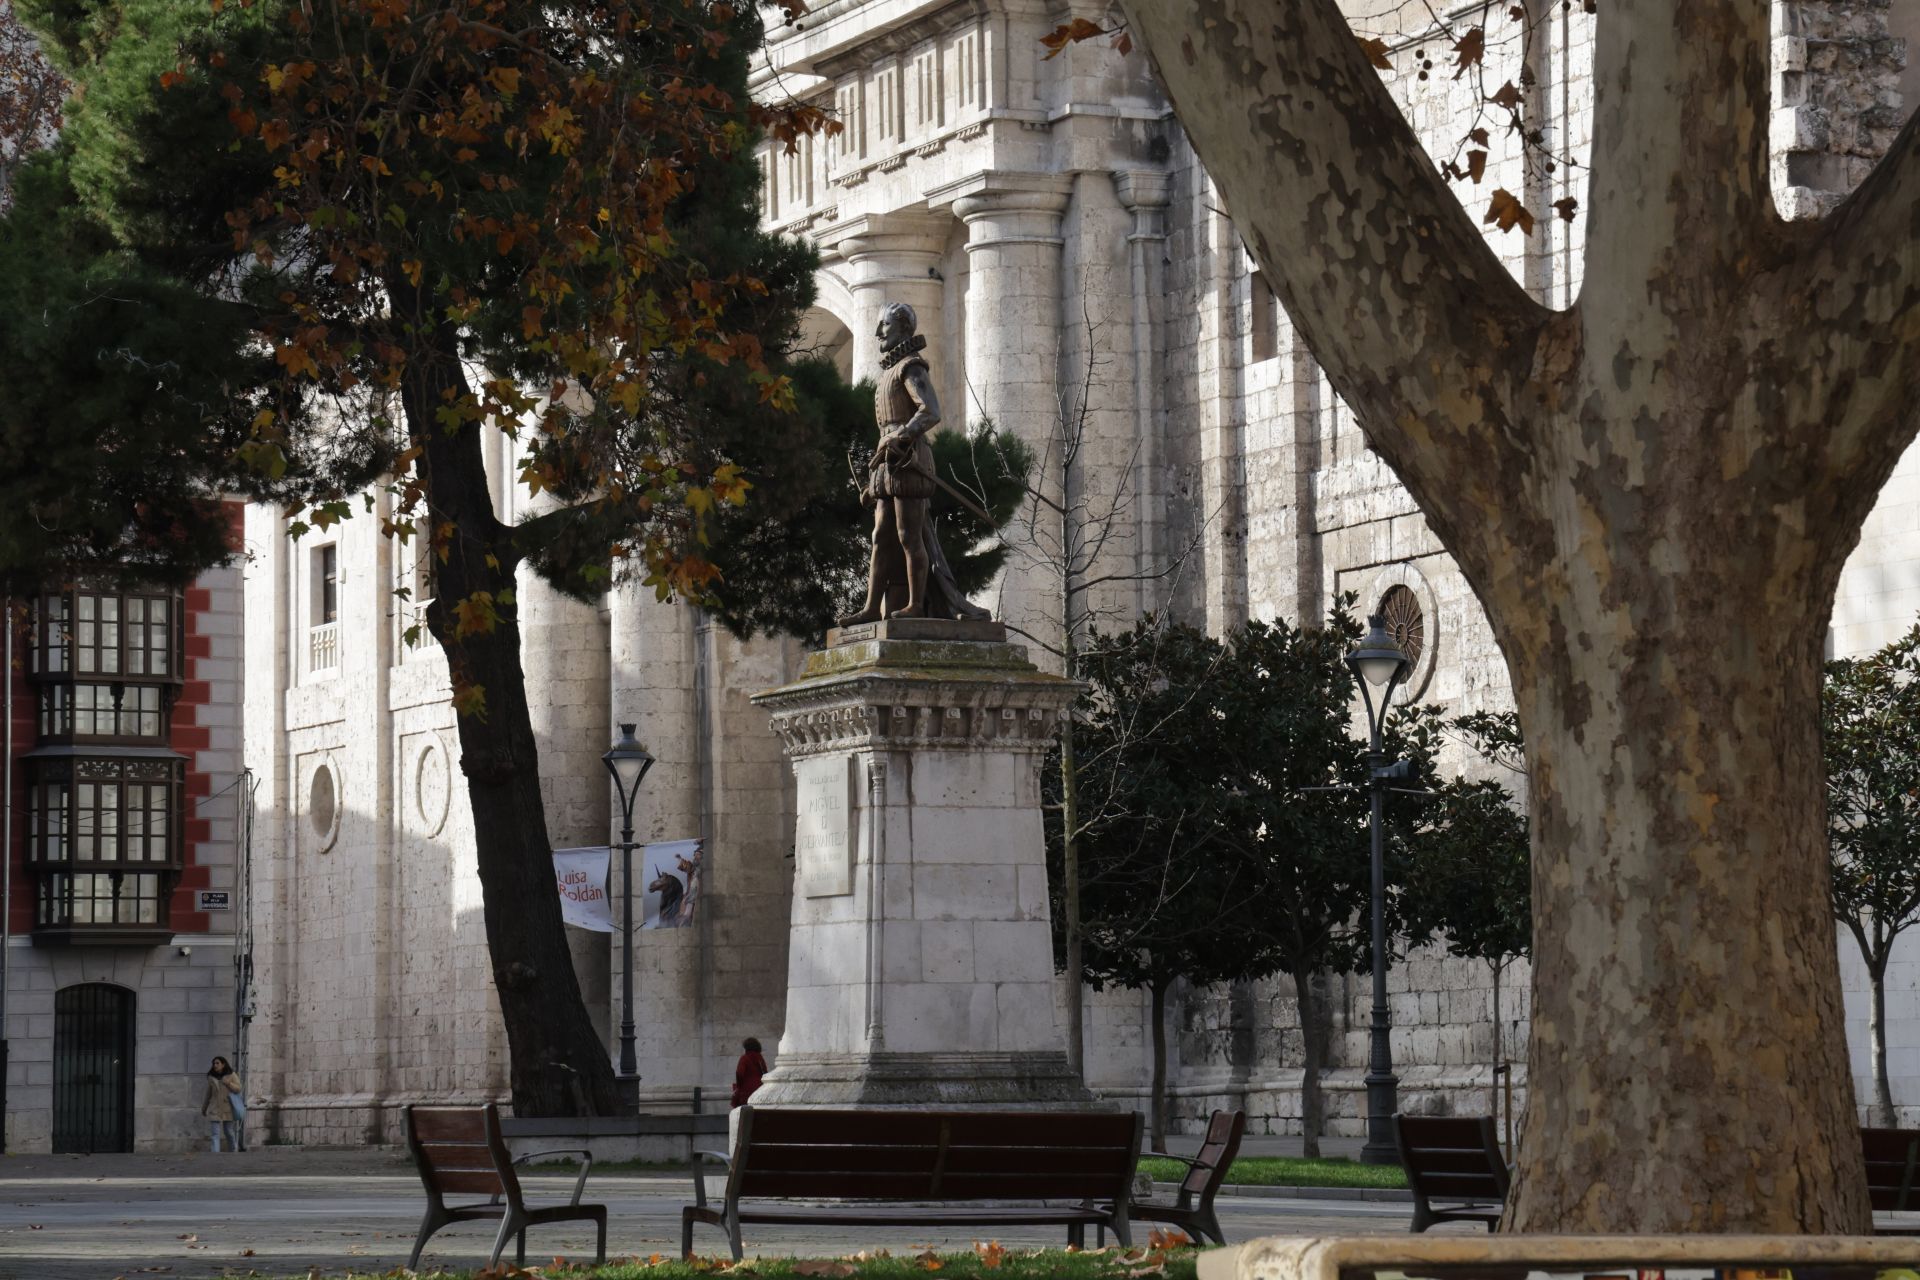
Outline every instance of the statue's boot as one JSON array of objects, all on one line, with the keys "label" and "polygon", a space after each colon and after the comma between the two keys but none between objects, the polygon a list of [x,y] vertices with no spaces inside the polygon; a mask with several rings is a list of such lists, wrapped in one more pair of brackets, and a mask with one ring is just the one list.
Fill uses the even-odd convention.
[{"label": "statue's boot", "polygon": [[870,603],[857,612],[840,618],[837,625],[841,627],[848,627],[877,622],[883,617],[882,608],[879,603]]}]

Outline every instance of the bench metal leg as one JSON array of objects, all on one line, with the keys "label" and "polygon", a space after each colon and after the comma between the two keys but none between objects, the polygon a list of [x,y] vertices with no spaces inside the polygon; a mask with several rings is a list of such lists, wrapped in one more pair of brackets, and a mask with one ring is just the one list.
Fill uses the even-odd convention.
[{"label": "bench metal leg", "polygon": [[1119,1246],[1124,1249],[1131,1249],[1130,1226],[1125,1206],[1116,1204],[1112,1219],[1112,1227]]},{"label": "bench metal leg", "polygon": [[408,1263],[408,1270],[417,1270],[420,1257],[428,1240],[438,1229],[451,1220],[436,1212],[434,1207],[430,1206],[424,1218]]},{"label": "bench metal leg", "polygon": [[695,1222],[689,1211],[683,1211],[682,1224],[682,1260],[691,1260],[693,1256],[693,1245],[692,1241]]},{"label": "bench metal leg", "polygon": [[737,1263],[743,1259],[743,1248],[740,1222],[736,1212],[728,1216],[728,1225],[729,1243],[732,1260]]},{"label": "bench metal leg", "polygon": [[516,1267],[525,1267],[526,1241],[527,1228],[523,1226],[516,1236]]},{"label": "bench metal leg", "polygon": [[503,1216],[490,1256],[488,1265],[490,1269],[497,1267],[508,1240],[518,1231],[524,1241],[524,1229],[516,1215],[510,1212]]}]

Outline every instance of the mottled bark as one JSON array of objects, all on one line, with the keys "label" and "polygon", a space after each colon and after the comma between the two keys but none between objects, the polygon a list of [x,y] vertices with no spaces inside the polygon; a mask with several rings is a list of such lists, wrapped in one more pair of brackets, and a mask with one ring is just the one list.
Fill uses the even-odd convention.
[{"label": "mottled bark", "polygon": [[1291,974],[1302,1035],[1302,1112],[1303,1156],[1314,1159],[1320,1156],[1320,1139],[1324,1124],[1324,1107],[1321,1077],[1325,1056],[1326,1027],[1318,1012],[1311,987],[1312,974],[1296,968]]},{"label": "mottled bark", "polygon": [[1883,481],[1914,434],[1920,343],[1920,168],[1911,124],[1873,179],[1823,224],[1788,227],[1772,210],[1766,174],[1768,9],[1765,0],[1610,0],[1599,16],[1586,282],[1573,310],[1551,313],[1521,293],[1423,152],[1332,0],[1127,0],[1127,8],[1225,202],[1323,367],[1473,585],[1505,653],[1528,746],[1535,886],[1529,1097],[1507,1225],[1520,1230],[1857,1232],[1869,1223],[1844,1034],[1827,868],[1818,706],[1821,646],[1840,570]]},{"label": "mottled bark", "polygon": [[[434,411],[468,393],[452,331],[446,331],[437,358],[416,355],[403,376],[402,399],[412,437],[423,445],[422,468],[433,520],[454,526],[448,558],[437,567],[437,596],[427,609],[427,626],[445,652],[456,687],[474,685],[484,692],[484,711],[458,714],[461,761],[473,815],[474,845],[493,977],[508,1040],[513,1108],[521,1116],[612,1115],[621,1111],[610,1059],[585,1009],[563,930],[539,783],[537,754],[520,657],[520,633],[511,596],[519,554],[493,511],[475,423],[450,432],[437,425]],[[500,619],[492,629],[460,635],[453,606],[481,592],[493,594]],[[394,297],[407,297],[403,283],[395,282]]]}]

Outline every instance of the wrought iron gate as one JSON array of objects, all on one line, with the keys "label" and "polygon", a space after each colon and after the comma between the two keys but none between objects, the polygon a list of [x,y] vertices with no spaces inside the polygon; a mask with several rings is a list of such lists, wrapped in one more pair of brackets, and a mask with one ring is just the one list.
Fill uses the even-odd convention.
[{"label": "wrought iron gate", "polygon": [[134,997],[131,991],[106,983],[70,986],[55,993],[53,1150],[58,1154],[132,1151]]}]

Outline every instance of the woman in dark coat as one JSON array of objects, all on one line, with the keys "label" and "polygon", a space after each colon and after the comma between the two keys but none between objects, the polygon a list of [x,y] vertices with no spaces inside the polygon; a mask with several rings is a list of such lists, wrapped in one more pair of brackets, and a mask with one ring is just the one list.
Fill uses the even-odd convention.
[{"label": "woman in dark coat", "polygon": [[760,1086],[769,1068],[761,1049],[761,1044],[756,1038],[748,1037],[743,1042],[743,1052],[737,1062],[735,1080],[731,1094],[731,1107],[737,1107],[745,1103]]}]

